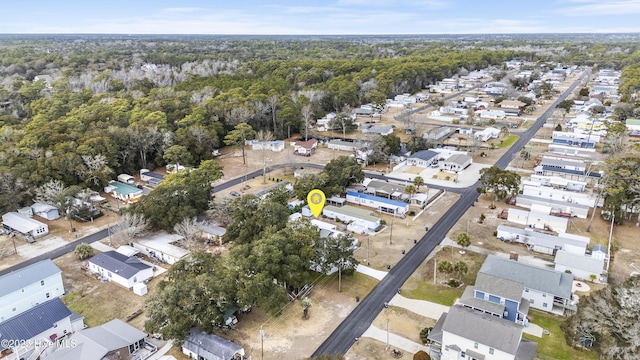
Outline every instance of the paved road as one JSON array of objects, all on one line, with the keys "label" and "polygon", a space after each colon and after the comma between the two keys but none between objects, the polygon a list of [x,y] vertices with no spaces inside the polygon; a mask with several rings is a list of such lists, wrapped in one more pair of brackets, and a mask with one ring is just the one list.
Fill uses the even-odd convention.
[{"label": "paved road", "polygon": [[[472,206],[479,196],[475,189],[481,184],[477,183],[463,190],[460,198],[451,208],[418,242],[389,272],[360,303],[342,322],[328,338],[318,347],[313,356],[324,354],[345,354],[354,343],[369,327],[382,309],[385,302],[389,302],[409,277],[422,264],[425,259],[445,237],[448,232],[465,212]],[[517,142],[497,161],[496,165],[504,170],[512,159],[542,126],[553,112],[557,104],[567,98],[583,78],[589,74],[588,69],[550,106],[529,130],[525,131]]]}]

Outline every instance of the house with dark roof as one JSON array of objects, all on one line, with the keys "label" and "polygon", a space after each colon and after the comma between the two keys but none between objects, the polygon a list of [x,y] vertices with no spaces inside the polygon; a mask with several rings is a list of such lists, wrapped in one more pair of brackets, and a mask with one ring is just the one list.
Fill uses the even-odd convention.
[{"label": "house with dark roof", "polygon": [[488,255],[479,272],[485,274],[519,283],[523,286],[522,298],[528,300],[530,307],[560,315],[564,315],[577,311],[577,300],[572,293],[573,275],[568,273],[539,267],[500,257],[493,255]]},{"label": "house with dark roof", "polygon": [[433,166],[437,166],[438,153],[431,150],[421,150],[409,156],[407,160],[407,164],[409,165],[426,168]]},{"label": "house with dark roof", "polygon": [[207,334],[203,332],[199,332],[196,328],[192,328],[184,341],[182,347],[182,352],[191,359],[206,360],[240,360],[244,359],[245,352],[243,347],[235,343],[213,334]]},{"label": "house with dark roof", "polygon": [[141,169],[140,172],[140,180],[146,182],[149,186],[154,187],[159,186],[160,182],[164,180],[164,175],[162,174],[156,173],[151,171],[147,169]]},{"label": "house with dark roof", "polygon": [[441,316],[428,336],[432,358],[452,359],[515,360],[534,360],[538,344],[522,338],[523,326],[496,316],[462,306],[454,305],[449,310]]},{"label": "house with dark roof", "polygon": [[[74,330],[71,319],[74,314],[67,307],[58,297],[40,304],[11,318],[0,323],[0,349],[4,353],[10,351],[17,353],[26,358],[34,352],[38,352],[51,345],[57,340],[70,333]],[[76,327],[84,328],[83,317],[74,316],[74,322],[80,321],[81,325],[76,325]]]},{"label": "house with dark roof", "polygon": [[318,140],[314,139],[310,139],[307,141],[297,141],[293,144],[294,148],[294,154],[304,156],[310,156],[316,149],[318,145]]},{"label": "house with dark roof", "polygon": [[145,264],[141,260],[134,256],[130,257],[126,256],[115,251],[107,251],[96,255],[89,259],[89,271],[99,274],[107,281],[111,281],[128,289],[132,288],[134,284],[143,282],[153,277],[153,271],[152,266]]},{"label": "house with dark roof", "polygon": [[85,329],[77,332],[71,335],[67,342],[74,346],[64,346],[53,349],[44,359],[51,360],[99,360],[108,359],[139,360],[146,359],[158,349],[155,346],[145,341],[146,333],[131,326],[118,319],[115,319],[96,327]]},{"label": "house with dark roof", "polygon": [[50,258],[21,268],[4,275],[0,277],[0,322],[5,321],[26,311],[38,305],[63,296],[65,292],[60,270]]}]

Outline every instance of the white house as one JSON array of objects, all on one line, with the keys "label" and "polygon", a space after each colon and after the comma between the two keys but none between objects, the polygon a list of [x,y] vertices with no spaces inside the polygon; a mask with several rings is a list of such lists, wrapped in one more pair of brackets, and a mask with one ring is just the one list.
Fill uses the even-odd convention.
[{"label": "white house", "polygon": [[564,233],[560,233],[556,236],[549,234],[534,231],[529,228],[516,228],[500,224],[497,228],[496,237],[503,241],[512,241],[526,245],[530,250],[551,255],[560,250],[575,254],[585,254],[590,239],[586,237]]},{"label": "white house", "polygon": [[293,144],[294,148],[294,154],[299,155],[305,156],[309,156],[316,150],[318,143],[319,142],[315,139],[311,139],[307,141],[298,141]]},{"label": "white house", "polygon": [[46,235],[49,233],[48,225],[24,215],[14,212],[10,212],[2,215],[3,228],[9,231],[16,232],[25,236],[29,241]]},{"label": "white house", "polygon": [[507,221],[526,226],[530,228],[534,228],[547,230],[561,232],[566,232],[567,228],[568,220],[567,218],[530,212],[525,210],[510,208],[507,215]]},{"label": "white house", "polygon": [[438,153],[430,150],[422,150],[410,155],[407,159],[407,164],[409,165],[426,168],[428,167],[437,166],[437,161]]},{"label": "white house", "polygon": [[529,301],[530,307],[564,316],[567,312],[577,311],[577,301],[572,294],[573,275],[559,271],[539,267],[500,257],[493,255],[488,255],[479,272],[522,283],[524,286],[522,297]]},{"label": "white house", "polygon": [[553,131],[552,135],[552,139],[553,143],[583,147],[591,148],[595,147],[595,144],[600,142],[600,136],[593,134],[585,134],[573,132],[569,132]]},{"label": "white house", "polygon": [[430,349],[432,358],[438,358],[444,360],[472,359],[495,360],[534,360],[538,344],[522,338],[523,326],[508,320],[458,305],[453,305],[447,313],[443,313],[427,337],[432,343]]},{"label": "white house", "polygon": [[190,251],[172,244],[184,238],[177,234],[170,234],[162,231],[143,237],[145,238],[137,238],[133,243],[133,247],[150,258],[169,264],[173,264],[189,255]]},{"label": "white house", "polygon": [[498,129],[493,127],[489,127],[479,132],[476,132],[474,135],[476,138],[484,142],[488,141],[490,139],[499,137],[501,131]]},{"label": "white house", "polygon": [[459,172],[463,170],[472,164],[472,159],[470,156],[463,154],[455,154],[448,157],[443,163],[443,169],[454,172]]},{"label": "white house", "polygon": [[362,133],[372,134],[376,134],[384,136],[385,135],[389,135],[393,133],[393,127],[388,125],[372,126],[374,125],[371,126],[362,128]]},{"label": "white house", "polygon": [[135,184],[135,179],[133,176],[126,174],[120,174],[117,176],[117,180],[120,182],[125,183],[131,185]]},{"label": "white house", "polygon": [[504,100],[498,104],[500,108],[511,109],[520,109],[527,105],[525,103],[518,100],[510,100],[506,99],[508,100]]},{"label": "white house", "polygon": [[554,260],[555,266],[555,270],[563,272],[568,271],[576,278],[584,280],[588,280],[598,282],[602,282],[605,262],[603,258],[593,257],[589,255],[581,254],[577,254],[561,250],[557,252]]},{"label": "white house", "polygon": [[350,224],[361,229],[365,232],[379,230],[381,226],[381,219],[371,215],[371,211],[347,205],[340,207],[329,205],[323,208],[322,214],[328,218]]},{"label": "white house", "polygon": [[266,141],[262,142],[256,140],[252,140],[254,141],[251,141],[252,150],[256,151],[259,150],[269,150],[273,152],[280,152],[284,150],[285,146],[285,144],[283,140]]},{"label": "white house", "polygon": [[60,269],[51,260],[47,259],[15,270],[0,277],[0,321],[4,321],[25,311],[41,303],[63,296],[65,292]]},{"label": "white house", "polygon": [[590,207],[567,201],[568,200],[554,200],[549,198],[545,198],[541,196],[535,196],[519,194],[515,198],[517,206],[530,209],[534,212],[549,215],[581,218],[585,220],[588,216]]},{"label": "white house", "polygon": [[423,137],[428,140],[430,140],[437,141],[445,138],[451,134],[452,130],[452,128],[447,126],[440,126],[442,127],[437,127],[423,133]]},{"label": "white house", "polygon": [[54,220],[60,218],[58,209],[54,206],[48,204],[35,202],[31,207],[33,214],[38,216],[47,220]]},{"label": "white house", "polygon": [[372,208],[380,213],[391,214],[395,216],[405,217],[409,209],[409,204],[403,202],[390,199],[367,194],[350,191],[347,191],[346,196],[347,202]]},{"label": "white house", "polygon": [[354,152],[358,149],[368,147],[368,143],[364,142],[354,142],[341,140],[337,139],[332,139],[334,140],[329,140],[327,144],[329,149],[341,151]]},{"label": "white house", "polygon": [[196,328],[191,328],[182,345],[182,351],[189,359],[208,360],[221,360],[244,359],[245,352],[243,347],[235,343],[213,334],[207,334],[203,332],[199,332]]},{"label": "white house", "polygon": [[0,350],[11,349],[14,354],[20,354],[26,357],[28,355],[35,352],[39,353],[49,347],[53,347],[55,340],[71,333],[74,329],[71,318],[73,314],[59,298],[55,298],[36,305],[29,309],[7,320],[0,322]]},{"label": "white house", "polygon": [[128,257],[115,251],[106,251],[98,254],[89,259],[89,271],[102,275],[102,278],[115,283],[128,289],[131,289],[135,283],[140,283],[148,280],[153,277],[153,270],[151,266],[143,263],[136,257]]}]

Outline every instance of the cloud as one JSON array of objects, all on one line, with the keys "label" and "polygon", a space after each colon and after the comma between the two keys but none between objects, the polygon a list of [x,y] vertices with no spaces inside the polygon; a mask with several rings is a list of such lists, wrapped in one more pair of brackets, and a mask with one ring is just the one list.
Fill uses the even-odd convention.
[{"label": "cloud", "polygon": [[640,14],[640,0],[627,0],[605,1],[574,0],[569,2],[579,5],[567,6],[556,10],[555,13],[564,15],[565,16],[591,16],[614,15],[621,15]]},{"label": "cloud", "polygon": [[194,7],[174,7],[170,8],[165,8],[160,10],[161,13],[175,14],[176,13],[192,13],[204,10],[205,9]]}]

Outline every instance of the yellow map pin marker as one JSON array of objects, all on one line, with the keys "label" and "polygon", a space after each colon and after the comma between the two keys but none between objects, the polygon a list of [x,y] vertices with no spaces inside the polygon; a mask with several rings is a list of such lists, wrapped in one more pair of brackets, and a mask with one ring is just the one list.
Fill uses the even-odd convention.
[{"label": "yellow map pin marker", "polygon": [[324,192],[318,189],[314,189],[309,192],[307,196],[307,201],[310,209],[315,218],[316,218],[320,215],[325,204],[326,198]]}]

